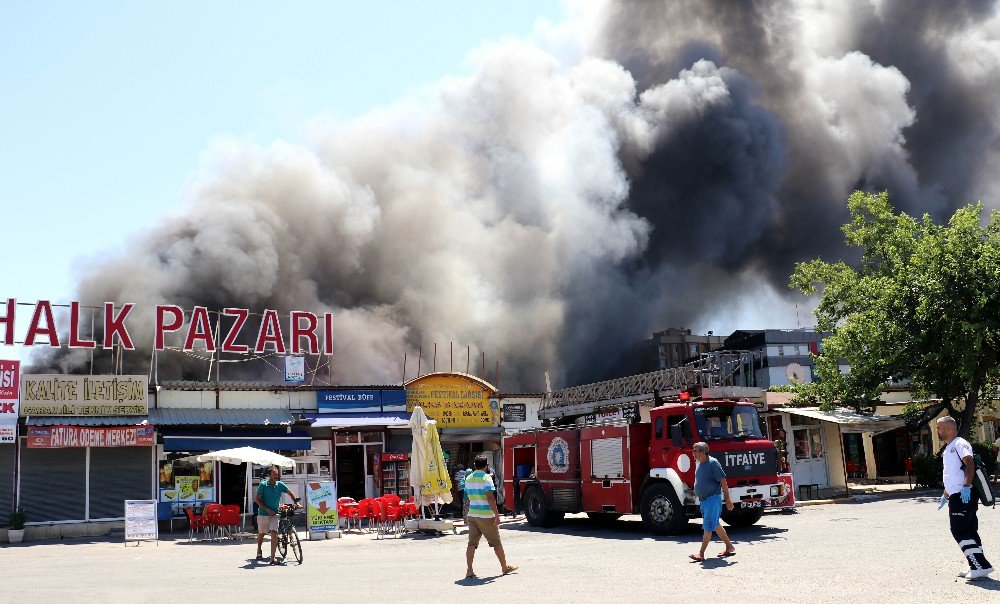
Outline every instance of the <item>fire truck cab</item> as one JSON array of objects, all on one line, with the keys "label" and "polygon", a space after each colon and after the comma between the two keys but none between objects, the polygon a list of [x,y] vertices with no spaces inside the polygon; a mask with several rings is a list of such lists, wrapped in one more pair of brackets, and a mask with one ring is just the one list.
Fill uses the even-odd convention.
[{"label": "fire truck cab", "polygon": [[503,439],[504,467],[513,468],[504,481],[506,501],[520,503],[531,526],[554,526],[567,513],[586,513],[597,521],[612,521],[624,514],[640,514],[646,529],[656,534],[674,534],[700,512],[693,488],[696,465],[692,445],[703,440],[724,469],[735,510],[724,512],[723,518],[729,525],[742,526],[756,524],[764,509],[792,506],[791,486],[777,476],[777,454],[774,444],[762,435],[756,407],[746,400],[710,399],[671,402],[650,410],[649,423],[618,422],[576,427],[543,428],[516,433]]}]

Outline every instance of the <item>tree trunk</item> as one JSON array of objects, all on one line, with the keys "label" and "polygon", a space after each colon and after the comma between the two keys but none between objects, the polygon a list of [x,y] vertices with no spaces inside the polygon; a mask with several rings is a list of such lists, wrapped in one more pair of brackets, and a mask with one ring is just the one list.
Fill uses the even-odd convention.
[{"label": "tree trunk", "polygon": [[986,377],[989,369],[995,365],[997,360],[997,353],[991,348],[986,348],[970,383],[969,390],[966,395],[966,405],[961,416],[958,435],[968,441],[979,401],[980,393],[986,382]]}]

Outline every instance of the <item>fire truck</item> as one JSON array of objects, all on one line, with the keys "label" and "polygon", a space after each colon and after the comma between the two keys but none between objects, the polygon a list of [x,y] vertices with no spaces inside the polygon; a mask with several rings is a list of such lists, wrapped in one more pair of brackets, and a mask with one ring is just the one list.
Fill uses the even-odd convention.
[{"label": "fire truck", "polygon": [[[696,465],[692,446],[701,440],[709,445],[710,451],[726,472],[730,495],[736,509],[724,512],[722,519],[732,526],[749,526],[759,521],[764,510],[793,506],[790,476],[778,476],[776,445],[764,437],[755,405],[720,388],[687,388],[657,401],[664,403],[649,410],[649,422],[639,422],[637,416],[587,425],[556,426],[518,432],[503,438],[504,467],[513,469],[504,480],[505,501],[519,503],[530,526],[549,527],[557,525],[566,513],[584,513],[599,522],[610,522],[625,514],[640,514],[646,529],[655,534],[672,534],[681,530],[691,518],[700,515],[697,497],[693,490]],[[582,418],[580,404],[548,416]]]}]

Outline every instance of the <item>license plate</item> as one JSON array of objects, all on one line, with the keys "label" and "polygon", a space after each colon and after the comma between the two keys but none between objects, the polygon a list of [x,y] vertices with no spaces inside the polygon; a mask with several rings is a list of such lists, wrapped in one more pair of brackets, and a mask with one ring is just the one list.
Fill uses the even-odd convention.
[{"label": "license plate", "polygon": [[741,502],[743,508],[746,509],[759,508],[763,507],[763,502],[759,500],[755,501],[751,501]]}]

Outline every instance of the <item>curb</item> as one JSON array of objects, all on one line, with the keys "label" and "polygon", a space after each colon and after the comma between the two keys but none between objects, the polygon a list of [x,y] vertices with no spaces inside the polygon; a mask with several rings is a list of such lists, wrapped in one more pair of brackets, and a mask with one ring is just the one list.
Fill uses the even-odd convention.
[{"label": "curb", "polygon": [[859,493],[850,497],[844,497],[829,499],[796,501],[795,508],[816,505],[855,503],[896,499],[902,499],[932,495],[937,491],[931,489],[921,489],[917,490],[912,490],[883,493]]}]

